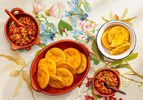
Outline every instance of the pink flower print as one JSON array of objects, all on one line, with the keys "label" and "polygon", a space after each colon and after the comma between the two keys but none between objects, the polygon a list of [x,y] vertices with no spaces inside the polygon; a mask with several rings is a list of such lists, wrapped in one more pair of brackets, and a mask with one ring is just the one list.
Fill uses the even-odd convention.
[{"label": "pink flower print", "polygon": [[80,21],[79,23],[79,27],[85,32],[92,32],[90,31],[94,30],[95,24],[94,22],[88,21]]},{"label": "pink flower print", "polygon": [[33,3],[33,9],[32,13],[36,15],[40,12],[42,11],[42,7],[38,4],[37,3]]},{"label": "pink flower print", "polygon": [[64,8],[63,4],[59,2],[59,3],[53,5],[48,9],[46,9],[45,13],[47,16],[60,17],[61,17],[62,13],[64,9]]},{"label": "pink flower print", "polygon": [[77,39],[80,40],[86,40],[88,38],[82,35],[77,35]]}]

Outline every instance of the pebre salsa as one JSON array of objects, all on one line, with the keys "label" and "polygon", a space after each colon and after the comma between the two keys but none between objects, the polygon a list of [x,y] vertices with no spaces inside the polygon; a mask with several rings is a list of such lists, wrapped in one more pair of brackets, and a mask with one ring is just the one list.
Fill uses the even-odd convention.
[{"label": "pebre salsa", "polygon": [[114,91],[113,90],[106,87],[105,84],[105,83],[109,86],[115,87],[118,88],[119,82],[117,74],[115,72],[108,70],[102,70],[104,71],[100,71],[95,77],[94,84],[95,89],[100,93],[105,95],[109,95],[113,93]]},{"label": "pebre salsa", "polygon": [[22,26],[18,26],[14,23],[15,22],[11,20],[9,23],[8,34],[10,40],[15,44],[20,46],[24,46],[29,44],[33,42],[36,38],[37,34],[37,29],[38,31],[36,23],[31,17],[24,15],[19,15],[15,17],[17,18],[16,19],[21,23],[25,26],[24,27]]}]

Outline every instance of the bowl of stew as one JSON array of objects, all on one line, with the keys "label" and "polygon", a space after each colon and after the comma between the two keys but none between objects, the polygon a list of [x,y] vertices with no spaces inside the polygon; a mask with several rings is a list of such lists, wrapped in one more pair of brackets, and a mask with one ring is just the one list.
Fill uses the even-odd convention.
[{"label": "bowl of stew", "polygon": [[39,36],[40,31],[39,26],[37,22],[33,16],[29,14],[24,12],[23,9],[19,8],[13,8],[11,11],[11,12],[18,21],[24,25],[24,27],[20,26],[17,26],[14,21],[10,18],[9,17],[5,25],[5,35],[13,50],[22,49],[30,50],[32,45],[37,44],[39,44],[40,43]]},{"label": "bowl of stew", "polygon": [[112,96],[116,93],[115,91],[111,89],[106,87],[105,84],[105,83],[109,86],[115,87],[119,89],[120,85],[120,80],[119,73],[118,71],[105,68],[103,69],[101,69],[96,72],[95,73],[92,81],[93,89],[93,93],[97,95],[99,95],[105,97]]}]

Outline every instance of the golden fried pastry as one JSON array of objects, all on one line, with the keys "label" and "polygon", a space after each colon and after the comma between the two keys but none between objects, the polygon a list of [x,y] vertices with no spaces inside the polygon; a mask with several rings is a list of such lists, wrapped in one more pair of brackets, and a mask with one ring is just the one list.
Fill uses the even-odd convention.
[{"label": "golden fried pastry", "polygon": [[41,89],[42,89],[46,88],[49,82],[50,76],[49,75],[49,71],[44,69],[38,69],[37,74],[37,81]]},{"label": "golden fried pastry", "polygon": [[66,62],[63,62],[61,63],[56,67],[61,68],[65,68],[70,70],[74,76],[75,73],[76,75],[76,70],[74,66]]},{"label": "golden fried pastry", "polygon": [[64,62],[66,60],[64,52],[62,50],[58,48],[51,48],[51,49],[47,51],[45,58],[49,58],[55,61],[57,65],[61,62]]},{"label": "golden fried pastry", "polygon": [[64,53],[66,57],[66,62],[67,62],[75,67],[76,70],[79,66],[81,62],[81,57],[80,53],[77,49],[73,48],[68,48],[64,50]]},{"label": "golden fried pastry", "polygon": [[108,33],[110,32],[111,28],[110,28],[108,29],[104,32],[104,33],[102,37],[102,43],[104,47],[108,49],[112,49],[112,47],[111,47],[109,42],[108,39]]},{"label": "golden fried pastry", "polygon": [[86,69],[87,64],[87,60],[85,55],[82,53],[81,54],[81,63],[79,67],[77,69],[76,73],[79,74],[83,73]]},{"label": "golden fried pastry", "polygon": [[108,40],[111,45],[112,41],[114,38],[116,34],[120,33],[120,26],[115,26],[111,28],[109,33],[108,34]]},{"label": "golden fried pastry", "polygon": [[117,47],[111,51],[110,52],[111,55],[119,54],[122,53],[130,48],[130,43],[127,42],[127,43],[120,45],[122,46]]},{"label": "golden fried pastry", "polygon": [[129,32],[126,28],[122,27],[121,30],[122,33],[124,33],[125,41],[128,41],[130,36]]},{"label": "golden fried pastry", "polygon": [[101,41],[104,47],[110,50],[110,54],[114,55],[122,53],[128,49],[129,49],[130,45],[129,40],[130,36],[129,32],[125,27],[121,26],[117,25],[119,26],[114,26],[110,28],[109,28],[104,32],[102,36],[102,40]]},{"label": "golden fried pastry", "polygon": [[49,70],[49,74],[54,74],[55,76],[56,72],[56,65],[55,61],[52,60],[48,58],[43,58],[39,61],[38,65],[38,68],[41,69],[46,69],[44,70],[48,69]]},{"label": "golden fried pastry", "polygon": [[53,87],[54,88],[64,88],[65,87],[64,80],[63,82],[62,77],[54,75],[51,74],[50,77],[49,86]]},{"label": "golden fried pastry", "polygon": [[74,79],[73,75],[68,69],[64,68],[57,68],[57,76],[58,76],[62,77],[63,83],[64,81],[65,86],[69,86],[73,83]]},{"label": "golden fried pastry", "polygon": [[113,40],[112,39],[111,47],[115,47],[119,46],[124,43],[125,37],[123,32],[119,32],[121,33],[116,33],[116,34]]}]

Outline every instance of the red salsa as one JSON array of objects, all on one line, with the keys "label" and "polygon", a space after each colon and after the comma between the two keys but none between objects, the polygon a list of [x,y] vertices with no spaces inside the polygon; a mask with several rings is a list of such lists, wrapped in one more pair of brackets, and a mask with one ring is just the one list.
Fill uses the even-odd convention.
[{"label": "red salsa", "polygon": [[33,42],[36,38],[37,34],[37,25],[35,21],[30,17],[25,15],[26,16],[22,15],[18,15],[17,17],[16,15],[16,19],[21,23],[25,26],[24,27],[20,26],[22,27],[17,26],[14,22],[14,21],[11,20],[9,23],[8,34],[9,38],[14,44],[22,46],[26,45]]},{"label": "red salsa", "polygon": [[109,70],[104,70],[100,72],[95,76],[94,85],[96,90],[100,93],[105,95],[109,95],[113,93],[114,91],[113,90],[106,87],[105,84],[105,83],[109,86],[115,87],[118,88],[119,82],[118,77],[116,73]]}]

